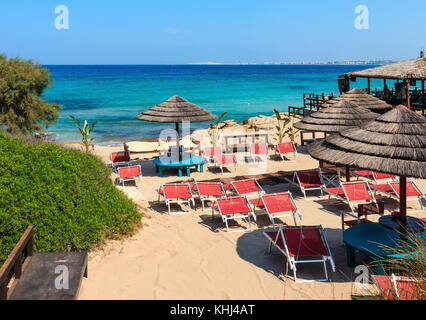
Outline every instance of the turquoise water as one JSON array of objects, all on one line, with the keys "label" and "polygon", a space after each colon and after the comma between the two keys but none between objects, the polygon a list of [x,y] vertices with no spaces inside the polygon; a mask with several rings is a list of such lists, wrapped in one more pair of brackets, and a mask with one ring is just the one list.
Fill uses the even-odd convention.
[{"label": "turquoise water", "polygon": [[[174,124],[158,124],[136,120],[135,116],[143,110],[167,99],[176,94],[219,115],[227,110],[228,116],[224,119],[234,119],[238,122],[260,114],[271,115],[274,108],[285,112],[289,106],[303,106],[303,93],[312,92],[338,92],[337,77],[346,72],[365,68],[368,66],[324,66],[259,65],[239,66],[201,66],[197,65],[143,66],[126,65],[109,66],[45,66],[51,70],[54,81],[52,86],[47,89],[43,97],[48,101],[61,104],[63,108],[59,121],[49,127],[48,131],[58,132],[58,141],[75,141],[81,139],[75,123],[69,118],[70,114],[82,121],[86,120],[90,123],[98,121],[94,131],[95,142],[105,143],[116,140],[140,137],[156,137],[163,128],[174,128]],[[207,127],[208,123],[192,123],[191,129]],[[367,87],[359,78],[355,85],[361,87]]]}]

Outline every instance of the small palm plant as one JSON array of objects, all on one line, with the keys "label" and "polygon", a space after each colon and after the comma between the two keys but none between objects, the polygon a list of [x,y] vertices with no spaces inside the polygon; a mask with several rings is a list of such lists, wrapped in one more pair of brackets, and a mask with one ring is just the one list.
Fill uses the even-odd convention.
[{"label": "small palm plant", "polygon": [[221,129],[222,131],[226,126],[227,128],[227,124],[221,123],[221,122],[223,119],[227,114],[227,112],[224,112],[216,121],[216,122],[210,124],[209,126],[209,130],[208,130],[211,140],[211,145],[214,147],[216,147],[218,141],[219,141],[221,133]]},{"label": "small palm plant", "polygon": [[[305,107],[302,107],[297,109],[288,116],[282,116],[278,110],[274,108],[274,112],[278,122],[278,125],[276,126],[277,132],[278,142],[282,144],[284,137],[288,136],[291,141],[294,142],[296,137],[297,137],[297,131],[294,127],[294,120],[299,114],[300,116],[301,111],[305,109]],[[287,125],[290,124],[289,128]]]},{"label": "small palm plant", "polygon": [[96,138],[90,136],[90,135],[94,128],[97,123],[97,121],[96,121],[92,124],[90,128],[88,123],[86,119],[82,128],[80,121],[77,120],[74,116],[70,115],[70,118],[74,120],[77,124],[80,132],[82,136],[82,143],[85,148],[86,153],[89,153],[89,149],[92,141]]},{"label": "small palm plant", "polygon": [[286,133],[286,131],[285,129],[287,125],[290,121],[290,117],[281,116],[281,115],[277,109],[274,109],[274,111],[278,124],[276,127],[277,131],[278,143],[282,143]]}]

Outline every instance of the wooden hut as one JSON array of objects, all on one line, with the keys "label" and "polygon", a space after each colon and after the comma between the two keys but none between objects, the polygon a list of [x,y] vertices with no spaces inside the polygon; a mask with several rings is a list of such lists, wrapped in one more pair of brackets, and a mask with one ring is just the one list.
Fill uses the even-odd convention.
[{"label": "wooden hut", "polygon": [[419,58],[398,62],[391,64],[348,73],[339,77],[340,80],[345,79],[347,84],[346,87],[349,87],[349,80],[354,81],[358,78],[366,78],[368,82],[368,87],[367,91],[369,94],[371,90],[370,79],[383,79],[385,85],[387,80],[399,80],[404,82],[407,91],[406,95],[407,99],[407,105],[410,109],[410,91],[409,93],[410,83],[417,81],[421,81],[421,92],[422,104],[425,104],[425,90],[424,85],[426,78],[426,59],[422,50]]}]

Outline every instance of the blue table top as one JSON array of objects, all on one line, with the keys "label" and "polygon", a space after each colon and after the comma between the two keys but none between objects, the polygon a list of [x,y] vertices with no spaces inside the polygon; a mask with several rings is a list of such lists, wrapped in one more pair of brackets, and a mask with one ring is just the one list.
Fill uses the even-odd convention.
[{"label": "blue table top", "polygon": [[[411,216],[407,216],[407,220],[406,229],[409,232],[421,232],[425,230],[426,223],[420,219]],[[398,231],[400,230],[400,226],[398,222],[397,221],[393,219],[392,215],[385,215],[381,217],[380,217],[378,222],[385,227],[386,227],[393,230]]]},{"label": "blue table top", "polygon": [[191,156],[190,158],[182,160],[183,161],[173,161],[177,159],[174,157],[160,157],[153,160],[154,164],[159,166],[174,167],[180,167],[205,164],[204,163],[205,160],[204,157],[198,156]]},{"label": "blue table top", "polygon": [[[343,236],[344,242],[350,246],[371,256],[377,256],[391,258],[401,258],[408,255],[404,254],[398,254],[393,250],[397,250],[399,246],[400,250],[406,252],[407,244],[400,240],[399,233],[389,229],[377,223],[366,223],[362,224],[356,225],[344,231]],[[407,234],[409,244],[414,238],[420,241],[426,242],[426,232],[424,231],[413,234]],[[410,252],[410,254],[416,254],[416,252]]]}]

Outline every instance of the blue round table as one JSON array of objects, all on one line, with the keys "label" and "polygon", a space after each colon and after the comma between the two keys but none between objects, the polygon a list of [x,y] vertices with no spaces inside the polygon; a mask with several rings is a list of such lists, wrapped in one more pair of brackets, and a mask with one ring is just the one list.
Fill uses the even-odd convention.
[{"label": "blue round table", "polygon": [[182,170],[186,169],[187,176],[190,177],[190,168],[192,167],[199,168],[200,172],[203,172],[203,166],[205,161],[204,157],[198,156],[190,156],[189,158],[181,161],[172,161],[175,159],[171,157],[162,157],[154,159],[153,162],[159,175],[159,177],[163,177],[163,168],[168,168],[177,169],[179,173],[179,177],[182,177]]},{"label": "blue round table", "polygon": [[[420,219],[411,216],[407,216],[406,230],[411,233],[421,232],[425,230],[425,226],[426,226],[425,222]],[[385,215],[381,217],[380,217],[378,221],[380,224],[387,228],[392,229],[390,230],[400,231],[401,227],[397,220],[392,217],[394,216],[390,215]]]},{"label": "blue round table", "polygon": [[[373,259],[375,263],[375,273],[378,275],[384,275],[384,269],[383,264],[386,260],[398,258],[411,258],[421,253],[416,251],[398,254],[396,250],[400,247],[402,252],[408,247],[400,239],[400,234],[377,223],[370,222],[370,223],[359,224],[345,230],[343,234],[343,239],[346,245],[347,255],[347,263],[349,267],[355,267],[355,249],[367,255]],[[417,241],[426,241],[426,232],[424,231],[409,235],[407,242],[411,242],[415,237]]]}]

